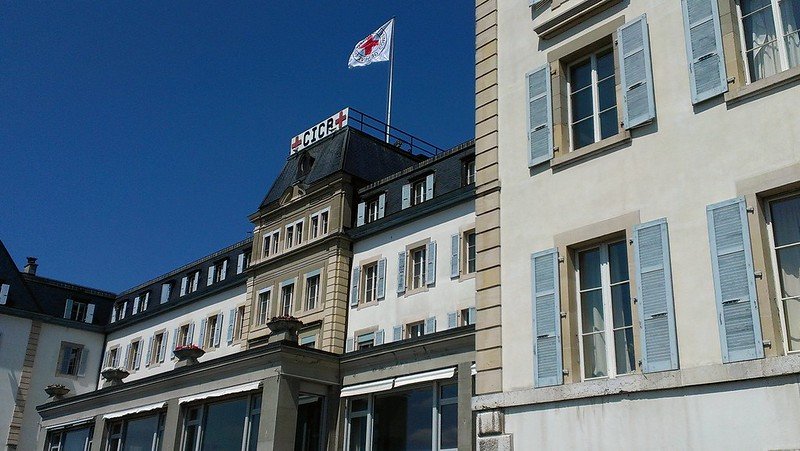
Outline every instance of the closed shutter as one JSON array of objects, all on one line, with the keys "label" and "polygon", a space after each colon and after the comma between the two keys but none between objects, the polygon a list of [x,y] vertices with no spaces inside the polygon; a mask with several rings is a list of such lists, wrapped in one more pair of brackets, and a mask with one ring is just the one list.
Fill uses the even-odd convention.
[{"label": "closed shutter", "polygon": [[204,348],[205,346],[205,336],[207,323],[207,319],[202,319],[200,323],[200,328],[198,340],[198,346]]},{"label": "closed shutter", "polygon": [[528,117],[529,168],[553,158],[552,113],[551,84],[550,67],[548,63],[526,74],[529,106]]},{"label": "closed shutter", "polygon": [[345,352],[352,352],[353,350],[354,343],[352,338],[346,340],[346,345]]},{"label": "closed shutter", "polygon": [[362,202],[357,205],[357,221],[355,225],[360,226],[364,225],[365,221],[365,211],[366,207],[365,202]]},{"label": "closed shutter", "polygon": [[89,351],[87,348],[82,348],[80,351],[80,357],[78,366],[77,371],[77,376],[81,377],[85,376],[88,359]]},{"label": "closed shutter", "polygon": [[68,298],[65,303],[65,308],[63,317],[66,319],[71,319],[71,313],[73,305],[73,300]]},{"label": "closed shutter", "polygon": [[684,20],[685,39],[689,69],[692,100],[694,104],[723,93],[727,91],[727,77],[724,62],[719,13],[717,0],[681,0]]},{"label": "closed shutter", "polygon": [[402,209],[406,209],[406,208],[410,207],[411,189],[411,185],[409,184],[404,184],[402,187]]},{"label": "closed shutter", "polygon": [[140,300],[140,296],[136,296],[134,299],[133,306],[133,314],[135,314],[139,312]]},{"label": "closed shutter", "polygon": [[181,281],[181,288],[180,295],[183,296],[186,294],[188,279],[188,277],[184,276]]},{"label": "closed shutter", "polygon": [[450,266],[451,278],[455,278],[459,277],[460,269],[459,271],[460,238],[459,234],[452,234],[451,237],[451,253]]},{"label": "closed shutter", "polygon": [[93,322],[93,318],[95,310],[95,305],[93,304],[88,304],[87,307],[87,311],[86,315],[85,322],[90,324]]},{"label": "closed shutter", "polygon": [[359,300],[359,285],[360,271],[360,267],[354,265],[351,277],[350,305],[352,307],[357,307]]},{"label": "closed shutter", "polygon": [[755,287],[755,283],[745,200],[738,198],[708,206],[707,211],[712,265],[720,329],[720,338],[724,363],[759,358],[764,356],[761,340],[761,333]]},{"label": "closed shutter", "polygon": [[169,335],[166,329],[163,333],[161,342],[158,351],[157,359],[159,363],[163,363],[165,359],[166,352]]},{"label": "closed shutter", "polygon": [[556,248],[532,254],[531,261],[533,329],[534,333],[534,383],[536,387],[548,386],[561,384],[563,379],[560,320],[560,304],[558,254]]},{"label": "closed shutter", "polygon": [[2,284],[1,286],[0,284],[0,305],[5,305],[7,302],[10,285],[6,284]]},{"label": "closed shutter", "polygon": [[147,354],[146,353],[145,367],[149,366],[152,360],[152,357],[154,337],[150,336],[148,341]]},{"label": "closed shutter", "polygon": [[237,274],[241,274],[243,272],[244,268],[244,257],[245,257],[244,253],[242,253],[238,255],[237,262]]},{"label": "closed shutter", "polygon": [[376,331],[374,340],[375,345],[380,345],[384,343],[384,339],[385,333],[383,329],[379,329],[381,330]]},{"label": "closed shutter", "polygon": [[228,344],[232,343],[234,334],[234,328],[237,314],[236,309],[229,309],[229,322],[227,330],[227,342]]},{"label": "closed shutter", "polygon": [[220,280],[225,280],[227,276],[227,273],[228,259],[224,259],[226,260],[223,260],[222,265],[220,271]]},{"label": "closed shutter", "polygon": [[643,15],[625,24],[618,29],[619,54],[619,63],[623,95],[623,122],[626,130],[643,124],[655,118],[655,109],[653,84],[648,31],[646,15]]},{"label": "closed shutter", "polygon": [[386,274],[386,258],[380,259],[377,264],[377,273],[378,278],[376,291],[377,299],[381,300],[385,298]]},{"label": "closed shutter", "polygon": [[431,285],[435,284],[436,280],[436,243],[437,242],[433,241],[427,244],[426,255],[426,272],[425,277],[426,281],[426,285]]},{"label": "closed shutter", "polygon": [[214,330],[213,345],[215,347],[219,347],[221,340],[221,335],[223,324],[224,315],[221,312],[217,317]]},{"label": "closed shutter", "polygon": [[468,310],[468,324],[473,325],[471,324],[475,324],[476,318],[476,307],[470,307]]},{"label": "closed shutter", "polygon": [[170,291],[170,283],[166,283],[162,284],[162,289],[160,299],[160,303],[162,304],[167,302],[169,297]]},{"label": "closed shutter", "polygon": [[448,329],[451,329],[457,327],[457,312],[452,312],[448,313]]},{"label": "closed shutter", "polygon": [[426,190],[425,201],[433,199],[434,195],[434,174],[427,174],[426,179],[425,186]]},{"label": "closed shutter", "polygon": [[211,265],[208,269],[207,280],[207,286],[208,286],[212,285],[214,281],[214,277],[216,269],[215,265]]},{"label": "closed shutter", "polygon": [[427,318],[424,324],[424,334],[431,334],[435,332],[436,332],[436,318],[434,317],[430,317],[428,318]]},{"label": "closed shutter", "polygon": [[635,226],[633,230],[634,259],[635,265],[642,352],[642,366],[644,372],[664,371],[678,368],[678,359],[670,259],[667,222],[664,218]]},{"label": "closed shutter", "polygon": [[379,195],[378,200],[378,218],[383,218],[385,215],[385,211],[386,195],[387,194],[383,193]]},{"label": "closed shutter", "polygon": [[400,294],[405,292],[406,282],[406,251],[402,251],[398,253],[398,264],[397,287],[397,293]]},{"label": "closed shutter", "polygon": [[397,342],[402,340],[402,327],[403,326],[397,325],[393,327],[393,341]]}]

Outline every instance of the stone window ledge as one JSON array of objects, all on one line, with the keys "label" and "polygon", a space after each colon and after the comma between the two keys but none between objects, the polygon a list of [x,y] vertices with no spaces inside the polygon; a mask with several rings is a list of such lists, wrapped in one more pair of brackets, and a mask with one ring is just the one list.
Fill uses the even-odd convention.
[{"label": "stone window ledge", "polygon": [[586,146],[578,150],[554,157],[551,161],[550,167],[554,169],[563,166],[575,163],[593,155],[630,142],[631,137],[630,132],[626,130],[622,130],[621,132],[613,136]]},{"label": "stone window ledge", "polygon": [[800,355],[792,354],[787,356],[772,357],[741,362],[710,365],[678,370],[653,373],[626,375],[611,379],[595,380],[549,387],[525,389],[473,397],[472,406],[473,411],[548,403],[613,395],[653,391],[732,382],[795,374],[800,373]]},{"label": "stone window ledge", "polygon": [[732,105],[749,100],[759,95],[767,93],[772,90],[793,82],[800,80],[800,66],[795,67],[758,81],[729,90],[724,96],[726,103]]},{"label": "stone window ledge", "polygon": [[[620,2],[622,0],[585,0],[572,8],[567,9],[551,18],[546,20],[539,24],[534,26],[534,30],[541,39],[549,39],[574,26],[586,19]],[[557,9],[563,2],[563,1],[553,5],[553,10]]]}]

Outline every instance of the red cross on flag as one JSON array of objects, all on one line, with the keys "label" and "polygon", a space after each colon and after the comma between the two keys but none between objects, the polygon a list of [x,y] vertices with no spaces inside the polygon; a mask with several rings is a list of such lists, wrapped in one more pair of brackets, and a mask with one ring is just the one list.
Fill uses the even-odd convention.
[{"label": "red cross on flag", "polygon": [[389,61],[391,54],[391,42],[393,35],[393,29],[394,19],[391,19],[383,25],[377,30],[358,43],[355,47],[349,59],[348,66],[350,68],[361,66],[365,66],[375,62]]}]

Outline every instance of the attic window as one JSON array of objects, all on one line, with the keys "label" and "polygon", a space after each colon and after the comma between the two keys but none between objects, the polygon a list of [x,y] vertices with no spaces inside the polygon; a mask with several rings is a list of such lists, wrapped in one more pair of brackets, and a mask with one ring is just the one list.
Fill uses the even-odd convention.
[{"label": "attic window", "polygon": [[298,176],[303,177],[307,175],[310,171],[314,163],[315,159],[307,153],[304,153],[300,158],[298,169]]}]

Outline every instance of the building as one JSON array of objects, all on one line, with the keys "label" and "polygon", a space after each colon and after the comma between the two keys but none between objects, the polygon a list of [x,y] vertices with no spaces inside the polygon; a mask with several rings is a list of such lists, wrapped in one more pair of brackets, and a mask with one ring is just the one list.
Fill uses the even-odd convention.
[{"label": "building", "polygon": [[109,317],[114,297],[112,293],[47,278],[37,275],[38,259],[29,257],[23,272],[19,269],[0,240],[0,370],[3,376],[0,385],[0,440],[5,450],[31,449],[31,444],[36,442],[41,420],[35,406],[48,402],[49,395],[45,390],[51,390],[54,396],[76,395],[94,390],[98,379],[104,340],[104,327]]},{"label": "building", "polygon": [[480,449],[581,449],[585,448],[768,449],[796,448],[800,444],[799,417],[797,334],[797,260],[790,256],[797,242],[800,175],[797,140],[800,124],[794,107],[800,99],[797,31],[798,9],[780,1],[689,0],[679,2],[477,0],[476,5],[476,197],[477,261],[476,387],[477,439]]}]

